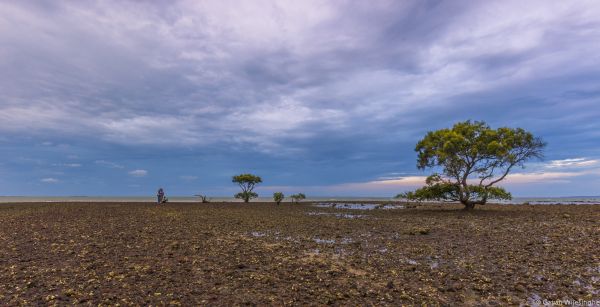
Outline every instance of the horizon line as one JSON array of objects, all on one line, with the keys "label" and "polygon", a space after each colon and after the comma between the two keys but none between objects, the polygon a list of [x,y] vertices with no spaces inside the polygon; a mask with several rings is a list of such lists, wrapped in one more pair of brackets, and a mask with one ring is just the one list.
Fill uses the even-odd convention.
[{"label": "horizon line", "polygon": [[[124,197],[128,198],[137,197],[145,197],[152,198],[156,195],[149,195],[146,194],[142,195],[0,195],[0,198],[5,198],[14,197],[19,198],[23,197],[42,198],[46,197],[53,198],[91,198],[96,197],[103,198],[101,197],[113,198]],[[313,196],[307,195],[307,199],[310,198],[389,198],[396,198],[393,196],[370,196],[366,195],[358,196],[330,195],[315,195]],[[517,195],[512,198],[600,198],[600,195],[577,195],[555,196],[527,196]],[[177,198],[196,198],[199,196],[193,195],[174,195],[168,197]],[[206,195],[207,197],[216,198],[236,198],[233,196],[228,196],[218,195],[214,196]],[[271,196],[260,196],[257,198],[271,198]]]}]

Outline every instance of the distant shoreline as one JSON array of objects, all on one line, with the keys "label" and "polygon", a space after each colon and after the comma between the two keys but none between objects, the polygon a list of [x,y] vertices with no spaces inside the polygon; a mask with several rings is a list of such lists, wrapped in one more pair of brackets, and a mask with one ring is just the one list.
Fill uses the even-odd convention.
[{"label": "distant shoreline", "polygon": [[[0,203],[19,203],[42,202],[50,203],[73,202],[156,202],[155,197],[149,196],[82,196],[0,196]],[[600,197],[516,197],[509,201],[495,202],[490,200],[490,203],[515,205],[527,203],[531,205],[560,204],[566,205],[570,204],[574,205],[583,204],[600,204]],[[304,202],[363,202],[393,202],[404,201],[388,197],[309,197]],[[199,197],[177,196],[169,196],[170,202],[189,202],[191,203],[200,201]],[[211,202],[241,202],[241,200],[230,197],[209,197]],[[260,197],[250,202],[273,202],[271,197]],[[283,201],[290,201],[287,198]]]}]

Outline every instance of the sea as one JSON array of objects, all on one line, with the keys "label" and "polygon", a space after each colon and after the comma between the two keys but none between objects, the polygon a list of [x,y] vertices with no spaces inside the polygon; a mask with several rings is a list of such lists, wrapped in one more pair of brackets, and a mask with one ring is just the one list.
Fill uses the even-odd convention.
[{"label": "sea", "polygon": [[[0,196],[0,203],[41,202],[156,202],[156,197],[140,196]],[[489,203],[516,204],[522,204],[527,203],[533,205],[556,204],[574,205],[583,204],[600,204],[600,196],[572,196],[568,197],[515,197],[509,201],[492,201]],[[336,196],[334,197],[308,197],[303,201],[310,202],[329,202],[344,201],[367,202],[396,201],[397,199],[385,197],[344,197]],[[179,196],[169,197],[169,201],[174,202],[198,202],[201,200],[197,197]],[[241,202],[241,200],[230,197],[209,197],[211,202]],[[269,197],[260,197],[252,200],[254,202],[269,202],[273,199]]]}]

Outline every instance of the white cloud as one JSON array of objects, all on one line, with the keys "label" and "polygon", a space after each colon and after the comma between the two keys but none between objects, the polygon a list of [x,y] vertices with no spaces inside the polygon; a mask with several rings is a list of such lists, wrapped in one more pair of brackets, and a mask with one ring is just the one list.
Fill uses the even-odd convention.
[{"label": "white cloud", "polygon": [[148,173],[148,171],[141,169],[136,169],[138,170],[133,170],[127,173],[131,176],[134,177],[143,177],[147,175]]},{"label": "white cloud", "polygon": [[[534,183],[557,182],[567,182],[571,178],[585,175],[585,172],[537,172],[535,173],[519,173],[509,174],[505,179],[504,183],[509,184],[525,184]],[[502,182],[498,184],[502,185]]]},{"label": "white cloud", "polygon": [[[407,176],[405,177],[398,177],[394,179],[386,179],[360,183],[349,183],[332,186],[337,189],[346,189],[373,190],[385,190],[392,187],[395,188],[408,188],[419,187],[425,185],[426,176]],[[571,178],[589,174],[589,172],[535,172],[533,173],[512,173],[507,176],[505,180],[500,182],[499,185],[506,184],[524,184],[550,182],[563,182]],[[478,184],[480,180],[474,179],[468,180],[473,184]]]},{"label": "white cloud", "polygon": [[393,179],[388,179],[371,181],[362,183],[349,183],[337,185],[336,187],[343,188],[358,188],[362,189],[369,188],[375,189],[387,187],[407,187],[420,186],[425,184],[426,176],[407,176],[405,177],[397,177]]},{"label": "white cloud", "polygon": [[[62,105],[54,101],[46,101],[43,99],[35,102],[27,101],[23,101],[19,98],[14,98],[7,101],[4,105],[0,105],[0,131],[9,132],[20,132],[25,131],[29,134],[36,134],[52,132],[63,132],[73,134],[84,134],[90,131],[89,125],[85,123],[86,119],[92,120],[92,114],[83,113],[77,110],[71,110],[68,106]],[[54,143],[48,141],[41,143],[45,146],[52,146]],[[17,103],[11,106],[8,102]]]},{"label": "white cloud", "polygon": [[82,166],[82,164],[78,163],[56,163],[52,165],[54,166],[65,167],[74,168],[78,168]]},{"label": "white cloud", "polygon": [[[539,76],[551,77],[589,71],[600,63],[597,53],[600,40],[600,6],[594,2],[572,1],[549,4],[545,1],[448,2],[433,6],[421,1],[362,3],[358,2],[300,1],[293,2],[261,1],[249,3],[237,1],[182,1],[165,3],[141,2],[130,3],[101,1],[96,3],[83,2],[55,3],[52,10],[39,5],[8,2],[0,4],[0,42],[3,46],[0,68],[7,72],[0,80],[2,91],[0,110],[0,132],[18,134],[64,134],[90,137],[107,142],[130,145],[201,146],[227,143],[250,143],[253,149],[273,154],[285,150],[294,153],[290,140],[316,139],[326,135],[341,135],[373,129],[372,136],[379,137],[382,132],[370,127],[409,121],[451,104],[454,97],[539,80]],[[44,49],[32,48],[44,44]]]},{"label": "white cloud", "polygon": [[101,130],[105,139],[114,142],[128,144],[144,144],[167,145],[173,144],[184,145],[189,145],[200,144],[203,140],[204,133],[196,129],[196,125],[193,118],[186,116],[177,116],[161,115],[157,114],[156,116],[138,116],[127,118],[110,119],[100,123]]},{"label": "white cloud", "polygon": [[426,177],[424,176],[406,176],[388,180],[378,180],[366,182],[357,182],[318,186],[264,186],[260,187],[261,190],[280,191],[288,193],[304,192],[309,193],[317,193],[323,195],[329,195],[333,196],[340,195],[390,195],[392,196],[404,191],[424,186]]},{"label": "white cloud", "polygon": [[100,165],[111,168],[122,169],[125,167],[121,165],[110,161],[102,160],[97,160],[93,163]]},{"label": "white cloud", "polygon": [[[307,190],[321,193],[326,192],[330,192],[339,195],[344,195],[349,192],[355,194],[363,193],[367,195],[371,194],[392,193],[396,193],[417,188],[425,185],[426,176],[403,176],[364,182],[345,183],[333,185],[308,187],[268,187],[286,191]],[[501,186],[504,184],[509,185],[522,185],[542,183],[552,183],[567,182],[571,179],[576,177],[593,174],[600,175],[600,169],[594,169],[594,170],[574,172],[544,172],[522,173],[512,173],[507,176],[506,179],[497,184]],[[470,180],[474,184],[478,184],[479,180]]]},{"label": "white cloud", "polygon": [[50,178],[44,178],[40,180],[41,182],[46,183],[58,183],[59,181],[58,179],[49,177]]},{"label": "white cloud", "polygon": [[599,160],[590,159],[586,158],[571,158],[573,159],[554,160],[550,161],[545,167],[550,168],[582,168],[586,167],[595,166],[598,164]]}]

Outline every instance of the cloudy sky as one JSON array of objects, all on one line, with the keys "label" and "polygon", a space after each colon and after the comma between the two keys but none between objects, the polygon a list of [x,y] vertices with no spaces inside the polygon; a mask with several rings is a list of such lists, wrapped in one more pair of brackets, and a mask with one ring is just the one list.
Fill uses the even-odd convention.
[{"label": "cloudy sky", "polygon": [[507,126],[524,128],[548,141],[545,160],[533,162],[509,178],[503,185],[518,196],[600,195],[600,3],[593,1],[216,1],[0,1],[0,195],[152,195],[160,185],[171,195],[231,195],[236,190],[230,179],[235,173],[250,172],[263,176],[262,195],[276,191],[335,196],[391,196],[421,184],[426,172],[417,171],[414,145],[425,133],[466,119],[487,121],[492,127]]}]

